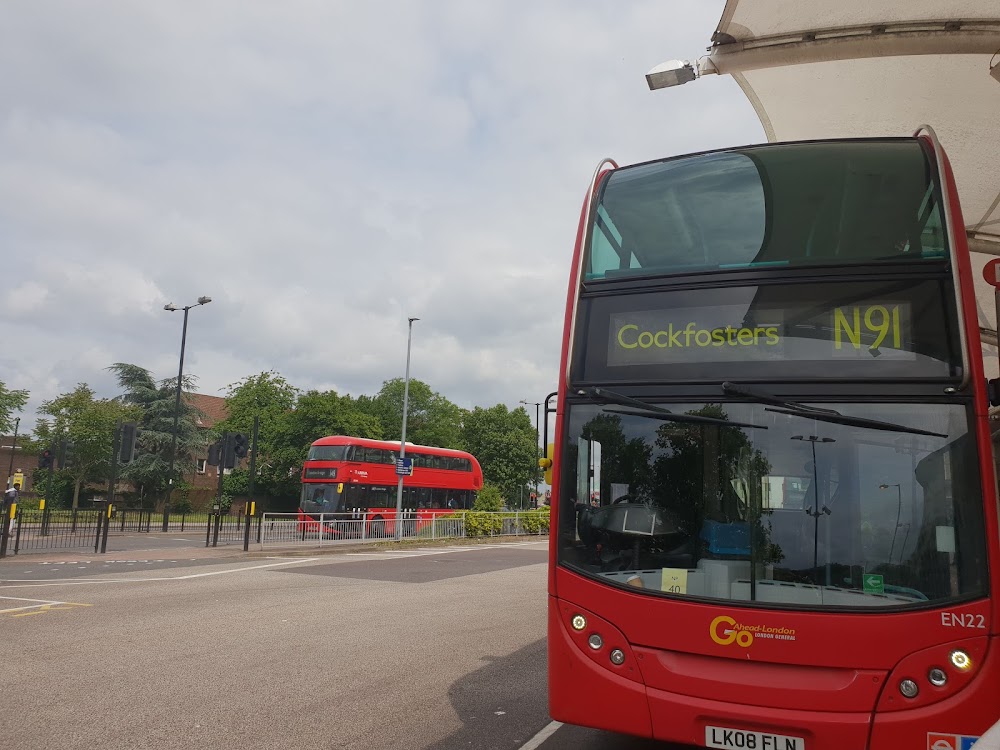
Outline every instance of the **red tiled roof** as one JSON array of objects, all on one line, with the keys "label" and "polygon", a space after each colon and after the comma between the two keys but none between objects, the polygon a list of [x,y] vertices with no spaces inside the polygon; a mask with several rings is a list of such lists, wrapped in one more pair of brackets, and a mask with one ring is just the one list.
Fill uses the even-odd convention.
[{"label": "red tiled roof", "polygon": [[225,403],[225,399],[221,397],[187,392],[183,394],[185,402],[203,412],[198,417],[196,423],[199,427],[211,428],[218,422],[227,418],[228,414]]}]

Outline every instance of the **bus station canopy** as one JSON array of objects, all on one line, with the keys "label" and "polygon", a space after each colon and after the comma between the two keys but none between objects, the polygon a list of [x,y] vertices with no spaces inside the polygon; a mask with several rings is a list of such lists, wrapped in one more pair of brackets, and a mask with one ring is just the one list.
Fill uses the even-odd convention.
[{"label": "bus station canopy", "polygon": [[799,0],[728,0],[710,46],[710,54],[697,63],[698,74],[731,74],[751,102],[770,141],[911,135],[925,124],[934,130],[948,155],[955,173],[972,257],[987,374],[997,376],[997,323],[993,288],[982,277],[983,265],[1000,254],[1000,0],[847,0],[803,2]]}]

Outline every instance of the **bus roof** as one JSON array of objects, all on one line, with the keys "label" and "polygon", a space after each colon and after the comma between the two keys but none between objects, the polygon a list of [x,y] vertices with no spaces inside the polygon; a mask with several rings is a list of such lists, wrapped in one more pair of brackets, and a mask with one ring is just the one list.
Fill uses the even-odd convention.
[{"label": "bus roof", "polygon": [[[354,445],[371,448],[377,448],[391,450],[400,448],[400,441],[389,441],[338,435],[319,438],[311,444],[317,446],[346,445]],[[475,458],[470,454],[463,451],[432,446],[420,445],[406,442],[406,450],[416,450],[429,455],[452,456],[458,457]]]}]

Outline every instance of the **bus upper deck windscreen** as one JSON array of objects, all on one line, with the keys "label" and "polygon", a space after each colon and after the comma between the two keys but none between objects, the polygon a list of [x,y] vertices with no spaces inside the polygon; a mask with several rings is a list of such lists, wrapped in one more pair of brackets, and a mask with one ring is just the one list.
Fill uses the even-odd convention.
[{"label": "bus upper deck windscreen", "polygon": [[939,259],[947,257],[937,176],[921,145],[915,138],[769,145],[657,161],[615,170],[601,186],[585,267],[585,281],[760,267],[793,267],[820,264],[849,265],[910,259]]}]

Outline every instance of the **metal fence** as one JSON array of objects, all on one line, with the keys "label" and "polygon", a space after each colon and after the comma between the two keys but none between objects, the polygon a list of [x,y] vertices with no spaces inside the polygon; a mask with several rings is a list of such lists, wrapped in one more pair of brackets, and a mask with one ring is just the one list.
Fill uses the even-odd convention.
[{"label": "metal fence", "polygon": [[123,533],[127,531],[140,532],[151,532],[153,512],[149,510],[129,509],[120,509],[114,508],[112,515],[110,528]]},{"label": "metal fence", "polygon": [[214,546],[259,541],[259,529],[261,521],[261,517],[250,517],[249,539],[247,537],[246,516],[240,515],[214,514],[207,517],[206,532],[206,546]]},{"label": "metal fence", "polygon": [[15,554],[22,550],[34,549],[95,547],[98,543],[98,535],[101,529],[104,511],[100,510],[19,510],[10,523],[6,548]]},{"label": "metal fence", "polygon": [[205,546],[242,544],[246,550],[251,543],[264,547],[322,546],[331,544],[377,542],[397,539],[432,540],[451,538],[539,535],[548,534],[549,514],[539,511],[492,513],[480,512],[463,512],[436,515],[423,511],[404,511],[400,518],[384,518],[381,514],[360,512],[341,514],[266,513],[260,516],[251,516],[248,529],[247,516],[222,514],[171,515],[167,524],[150,510],[119,509],[112,506],[109,516],[107,509],[79,510],[31,510],[18,508],[15,518],[2,518],[10,524],[7,539],[0,538],[0,557],[28,550],[93,547],[103,552],[106,547],[108,534],[122,534],[129,532],[175,531],[200,527],[205,531]]},{"label": "metal fence", "polygon": [[498,513],[465,512],[440,516],[419,516],[415,513],[405,514],[398,522],[393,518],[385,519],[380,515],[369,514],[336,514],[266,513],[262,514],[256,539],[262,549],[269,547],[313,547],[340,544],[354,544],[395,540],[398,536],[404,539],[433,541],[438,539],[534,535],[548,534],[549,524],[548,515],[538,511]]},{"label": "metal fence", "polygon": [[167,518],[166,526],[163,525],[163,513],[156,513],[153,517],[152,531],[156,531],[160,530],[172,532],[184,532],[195,528],[201,529],[214,517],[214,513],[204,512],[194,512],[190,513],[170,513]]}]

